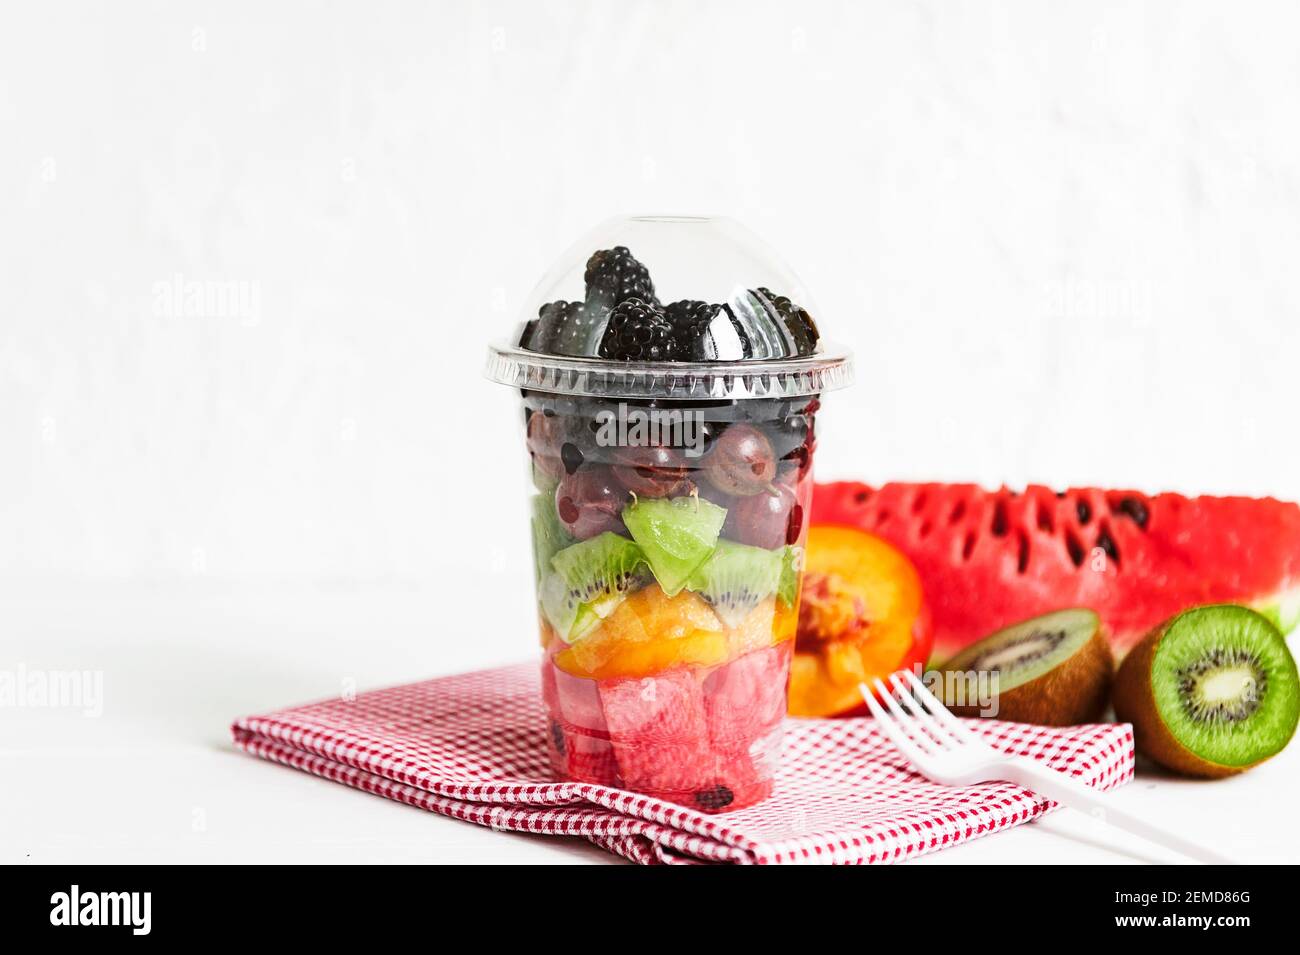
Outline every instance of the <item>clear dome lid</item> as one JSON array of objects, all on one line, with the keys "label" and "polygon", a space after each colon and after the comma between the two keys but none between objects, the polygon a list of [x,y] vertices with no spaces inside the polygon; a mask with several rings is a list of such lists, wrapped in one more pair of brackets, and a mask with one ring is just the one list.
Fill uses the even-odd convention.
[{"label": "clear dome lid", "polygon": [[684,399],[793,397],[834,390],[852,382],[851,356],[844,348],[822,341],[814,304],[793,272],[752,233],[730,219],[680,216],[619,217],[601,224],[569,248],[537,285],[510,340],[491,345],[486,374],[492,380],[529,390],[610,398],[663,398]]}]

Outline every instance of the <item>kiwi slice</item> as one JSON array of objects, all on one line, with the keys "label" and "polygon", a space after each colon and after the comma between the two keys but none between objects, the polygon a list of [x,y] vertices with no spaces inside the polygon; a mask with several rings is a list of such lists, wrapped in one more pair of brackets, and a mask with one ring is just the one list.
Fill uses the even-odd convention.
[{"label": "kiwi slice", "polygon": [[797,600],[799,588],[799,574],[802,566],[803,556],[802,548],[788,544],[784,549],[782,556],[782,567],[777,592],[778,599],[788,607],[793,607]]},{"label": "kiwi slice", "polygon": [[533,495],[531,506],[531,519],[532,537],[535,568],[535,582],[540,583],[550,571],[552,557],[561,550],[574,543],[574,538],[569,534],[560,521],[555,506],[553,493]]},{"label": "kiwi slice", "polygon": [[622,511],[622,518],[633,538],[640,547],[662,590],[669,596],[676,595],[713,551],[726,517],[726,509],[693,494],[674,498],[637,498]]},{"label": "kiwi slice", "polygon": [[1127,655],[1116,677],[1114,700],[1117,717],[1133,724],[1136,749],[1165,767],[1190,775],[1214,778],[1238,773],[1275,755],[1289,743],[1300,719],[1300,683],[1295,662],[1280,631],[1267,617],[1245,607],[1214,604],[1185,611],[1153,630]]},{"label": "kiwi slice", "polygon": [[572,642],[591,630],[620,603],[628,591],[639,582],[644,556],[636,543],[611,532],[606,532],[588,540],[573,544],[557,552],[551,559],[551,569],[541,583],[540,594],[543,611],[550,623],[564,640]]},{"label": "kiwi slice", "polygon": [[946,705],[961,716],[983,716],[981,704],[972,698],[969,674],[996,675],[997,712],[991,716],[1010,721],[1059,726],[1090,722],[1099,719],[1105,709],[1113,671],[1113,655],[1097,614],[1090,610],[1079,608],[1052,612],[1005,628],[966,648],[943,665],[942,687]]},{"label": "kiwi slice", "polygon": [[720,539],[713,552],[691,576],[687,586],[709,602],[727,627],[738,627],[756,606],[777,591],[782,575],[784,550],[768,550]]}]

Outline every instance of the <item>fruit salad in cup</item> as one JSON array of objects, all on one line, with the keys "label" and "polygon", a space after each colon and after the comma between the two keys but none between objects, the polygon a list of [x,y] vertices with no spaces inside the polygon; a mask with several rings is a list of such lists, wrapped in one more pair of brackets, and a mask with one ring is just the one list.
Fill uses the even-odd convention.
[{"label": "fruit salad in cup", "polygon": [[648,270],[624,244],[591,252],[582,271],[582,297],[544,301],[488,374],[520,387],[532,488],[530,511],[549,754],[557,777],[626,789],[712,813],[744,808],[770,795],[780,758],[781,734],[796,627],[804,542],[811,502],[815,425],[821,391],[843,381],[811,370],[840,366],[822,361],[818,330],[807,310],[767,286],[737,287],[722,301],[661,299]]},{"label": "fruit salad in cup", "polygon": [[621,786],[712,812],[754,803],[769,793],[778,756],[789,665],[796,628],[799,576],[811,481],[814,399],[778,404],[766,420],[703,418],[735,408],[692,409],[708,427],[707,449],[695,460],[667,445],[601,447],[591,413],[557,410],[546,396],[530,396],[525,404],[536,491],[531,506],[552,762],[569,779]]}]

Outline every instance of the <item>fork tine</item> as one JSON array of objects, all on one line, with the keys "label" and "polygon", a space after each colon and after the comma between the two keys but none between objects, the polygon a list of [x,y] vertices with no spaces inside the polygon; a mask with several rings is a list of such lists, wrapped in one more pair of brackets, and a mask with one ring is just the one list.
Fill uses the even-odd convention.
[{"label": "fork tine", "polygon": [[945,728],[932,713],[926,711],[921,700],[914,697],[911,688],[904,683],[897,674],[891,674],[890,683],[897,692],[901,702],[921,729],[930,734],[938,744],[940,749],[953,749],[961,745],[961,741]]},{"label": "fork tine", "polygon": [[947,728],[960,742],[968,744],[977,744],[981,743],[978,737],[949,711],[945,706],[911,670],[902,671],[904,680],[917,698],[922,702],[935,718]]},{"label": "fork tine", "polygon": [[876,721],[877,726],[907,759],[918,766],[924,761],[925,755],[908,737],[893,717],[889,715],[875,698],[871,688],[864,683],[859,683],[859,690]]},{"label": "fork tine", "polygon": [[892,690],[878,678],[874,678],[873,684],[884,704],[894,717],[903,731],[922,752],[929,754],[940,751],[942,747],[936,746],[935,741],[917,727],[916,722],[909,710],[902,706],[901,701],[895,698]]}]

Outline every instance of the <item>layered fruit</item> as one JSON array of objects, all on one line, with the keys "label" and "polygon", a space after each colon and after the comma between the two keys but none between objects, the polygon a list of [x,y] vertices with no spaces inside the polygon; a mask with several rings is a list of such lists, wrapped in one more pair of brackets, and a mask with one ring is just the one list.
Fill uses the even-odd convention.
[{"label": "layered fruit", "polygon": [[625,788],[711,812],[742,808],[767,796],[777,766],[789,671],[798,621],[798,598],[811,477],[812,401],[763,422],[743,419],[735,406],[687,409],[700,415],[702,439],[698,446],[602,444],[592,423],[604,408],[555,407],[558,399],[531,395],[525,400],[535,493],[531,513],[551,757],[559,776]]},{"label": "layered fruit", "polygon": [[[625,788],[710,812],[740,809],[767,796],[776,770],[795,632],[806,519],[810,506],[816,396],[782,399],[626,400],[525,391],[525,424],[535,490],[531,514],[551,754],[557,774],[569,779]],[[550,302],[523,330],[519,344],[528,349],[623,362],[726,361],[778,354],[806,354],[816,346],[817,330],[805,310],[765,288],[742,294],[732,306],[685,300],[661,306],[647,269],[622,246],[590,256],[583,302]]]}]

